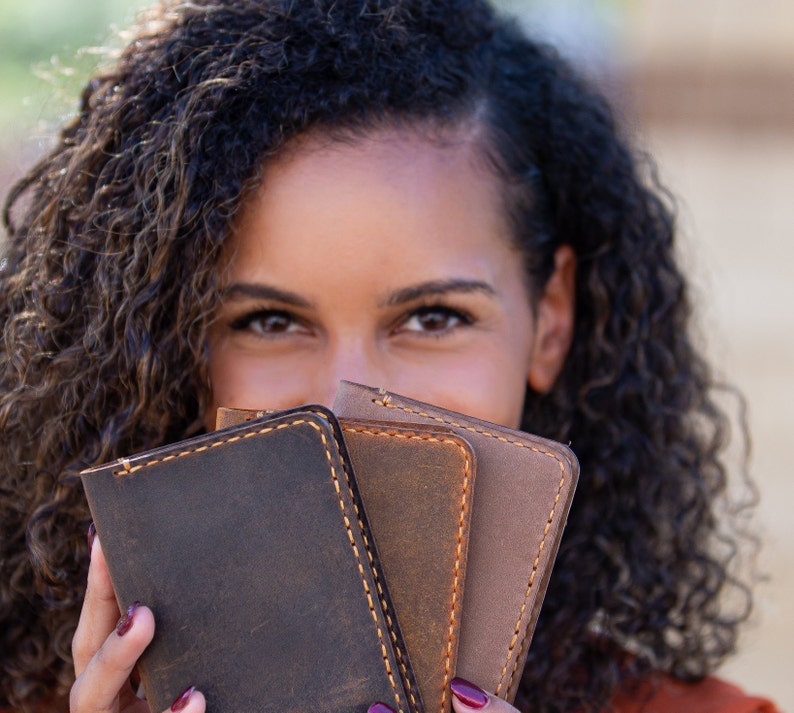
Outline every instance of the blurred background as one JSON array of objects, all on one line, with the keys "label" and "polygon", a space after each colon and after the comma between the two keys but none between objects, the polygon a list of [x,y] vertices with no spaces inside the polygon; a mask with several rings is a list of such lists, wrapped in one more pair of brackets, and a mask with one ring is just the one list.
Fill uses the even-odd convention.
[{"label": "blurred background", "polygon": [[[693,281],[701,338],[719,374],[739,387],[747,397],[753,444],[750,468],[761,494],[754,526],[763,541],[757,568],[766,576],[756,589],[756,610],[740,644],[740,653],[720,672],[749,690],[773,697],[784,710],[794,711],[794,515],[794,479],[786,450],[794,424],[794,120],[794,3],[789,0],[503,0],[497,3],[520,19],[531,31],[555,44],[597,82],[621,110],[626,128],[638,148],[654,156],[662,179],[677,198],[681,223],[680,252]],[[0,0],[0,191],[4,196],[12,179],[18,178],[47,144],[54,128],[73,111],[80,86],[99,56],[93,47],[118,47],[115,29],[125,27],[146,0]]]}]

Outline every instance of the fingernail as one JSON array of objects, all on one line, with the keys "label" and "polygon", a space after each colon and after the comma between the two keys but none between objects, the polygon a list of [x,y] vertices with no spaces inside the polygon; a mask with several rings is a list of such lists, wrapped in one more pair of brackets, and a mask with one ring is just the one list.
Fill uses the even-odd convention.
[{"label": "fingernail", "polygon": [[133,623],[134,615],[136,610],[141,603],[136,601],[128,607],[124,615],[120,619],[117,624],[116,629],[118,636],[124,636],[130,629]]},{"label": "fingernail", "polygon": [[180,711],[184,709],[187,705],[193,692],[195,691],[195,686],[190,686],[181,693],[177,698],[171,705],[170,710],[174,712]]},{"label": "fingernail", "polygon": [[381,702],[376,702],[369,707],[367,713],[397,713],[394,709],[387,705]]},{"label": "fingernail", "polygon": [[96,534],[96,529],[93,520],[88,527],[87,535],[89,554],[89,560],[91,555]]},{"label": "fingernail", "polygon": [[456,677],[450,683],[450,688],[453,694],[457,698],[465,705],[471,708],[478,709],[485,707],[489,700],[488,694],[483,690],[477,686],[461,678]]}]

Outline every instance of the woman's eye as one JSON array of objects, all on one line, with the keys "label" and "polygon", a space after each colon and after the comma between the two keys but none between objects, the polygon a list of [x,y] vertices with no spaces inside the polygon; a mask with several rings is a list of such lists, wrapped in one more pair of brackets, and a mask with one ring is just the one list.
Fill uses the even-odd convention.
[{"label": "woman's eye", "polygon": [[420,308],[412,312],[405,321],[400,324],[397,331],[419,332],[433,334],[442,334],[458,326],[471,324],[473,320],[469,315],[456,309],[440,306],[429,306]]},{"label": "woman's eye", "polygon": [[305,327],[290,313],[282,310],[260,310],[243,316],[230,323],[230,328],[236,331],[250,330],[265,335],[279,335],[292,332],[305,331]]}]

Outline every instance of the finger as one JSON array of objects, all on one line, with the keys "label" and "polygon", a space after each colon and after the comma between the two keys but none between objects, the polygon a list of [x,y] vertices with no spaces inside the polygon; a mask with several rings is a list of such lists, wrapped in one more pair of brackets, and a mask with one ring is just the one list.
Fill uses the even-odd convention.
[{"label": "finger", "polygon": [[72,713],[83,713],[89,711],[93,713],[102,713],[117,710],[119,697],[123,690],[123,698],[132,698],[129,683],[129,677],[138,659],[153,638],[154,632],[154,618],[151,610],[144,606],[133,605],[126,612],[112,632],[85,667],[72,688],[70,702]]},{"label": "finger", "polygon": [[93,656],[98,651],[114,628],[120,614],[99,539],[95,537],[92,548],[85,599],[72,643],[72,651],[76,677],[82,673]]},{"label": "finger", "polygon": [[206,706],[205,698],[202,693],[191,686],[182,693],[172,704],[168,710],[162,713],[175,713],[179,712],[186,713],[204,713]]},{"label": "finger", "polygon": [[455,713],[472,713],[487,709],[488,713],[518,713],[516,708],[497,696],[488,693],[470,682],[460,678],[455,678],[449,683],[452,694],[452,705]]},{"label": "finger", "polygon": [[367,713],[397,713],[397,711],[384,703],[380,702],[376,702],[368,708]]}]

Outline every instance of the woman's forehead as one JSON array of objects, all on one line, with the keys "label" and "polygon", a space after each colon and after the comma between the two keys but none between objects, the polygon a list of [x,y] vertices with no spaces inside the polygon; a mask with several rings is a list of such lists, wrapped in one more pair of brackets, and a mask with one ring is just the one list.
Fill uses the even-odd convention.
[{"label": "woman's forehead", "polygon": [[[291,210],[284,210],[285,203],[298,203],[302,213],[318,211],[322,208],[339,213],[345,204],[353,211],[371,209],[380,202],[403,203],[403,217],[410,216],[409,208],[431,211],[443,207],[452,221],[457,215],[477,221],[476,211],[486,207],[489,216],[505,218],[500,233],[507,229],[507,215],[503,216],[500,181],[483,156],[476,133],[469,128],[449,128],[443,136],[405,128],[384,127],[356,136],[338,137],[322,132],[307,133],[291,141],[284,151],[266,161],[262,167],[260,184],[245,199],[233,231],[236,235],[254,216],[286,214],[292,219]],[[471,202],[471,196],[479,197],[475,206]]]},{"label": "woman's forehead", "polygon": [[265,167],[261,185],[244,205],[226,252],[234,261],[236,278],[254,279],[264,273],[305,271],[323,254],[325,263],[351,276],[371,269],[383,276],[396,266],[420,280],[448,279],[466,262],[468,277],[487,274],[491,256],[498,253],[511,262],[515,260],[497,179],[476,159],[470,141],[456,141],[442,145],[427,142],[422,136],[386,131],[348,143],[309,139]]}]

